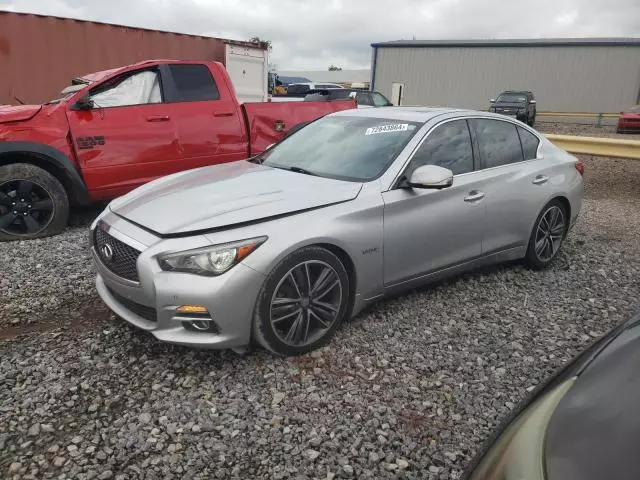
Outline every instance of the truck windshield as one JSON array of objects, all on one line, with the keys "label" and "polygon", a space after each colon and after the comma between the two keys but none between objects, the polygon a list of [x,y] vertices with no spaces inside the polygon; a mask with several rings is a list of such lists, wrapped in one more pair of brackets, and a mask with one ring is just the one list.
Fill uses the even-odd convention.
[{"label": "truck windshield", "polygon": [[526,97],[525,95],[515,94],[503,94],[498,97],[497,101],[499,102],[516,103],[522,103],[526,101]]},{"label": "truck windshield", "polygon": [[323,118],[303,128],[281,142],[261,156],[264,165],[330,178],[361,182],[375,179],[387,169],[408,142],[419,129],[420,123],[379,118],[337,116]]}]

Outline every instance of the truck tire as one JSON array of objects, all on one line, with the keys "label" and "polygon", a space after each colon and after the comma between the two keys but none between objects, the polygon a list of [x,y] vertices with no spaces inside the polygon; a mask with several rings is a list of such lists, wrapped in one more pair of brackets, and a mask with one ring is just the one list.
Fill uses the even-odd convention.
[{"label": "truck tire", "polygon": [[50,236],[61,232],[67,224],[69,213],[69,202],[67,194],[61,182],[47,171],[34,165],[23,163],[17,163],[0,166],[0,241],[6,241],[25,240]]}]

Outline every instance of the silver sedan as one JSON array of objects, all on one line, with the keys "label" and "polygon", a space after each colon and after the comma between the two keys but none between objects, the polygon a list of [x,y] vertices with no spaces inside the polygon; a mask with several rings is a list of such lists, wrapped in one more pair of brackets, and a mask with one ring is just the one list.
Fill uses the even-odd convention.
[{"label": "silver sedan", "polygon": [[117,315],[166,342],[200,347],[244,349],[256,343],[280,355],[298,355],[327,343],[342,321],[382,297],[490,263],[521,259],[533,268],[544,268],[552,262],[581,209],[583,185],[583,164],[519,121],[495,114],[451,109],[390,108],[341,111],[305,126],[259,156],[249,160],[191,170],[158,179],[112,202],[91,226],[92,252],[98,273],[96,283],[100,296]]}]

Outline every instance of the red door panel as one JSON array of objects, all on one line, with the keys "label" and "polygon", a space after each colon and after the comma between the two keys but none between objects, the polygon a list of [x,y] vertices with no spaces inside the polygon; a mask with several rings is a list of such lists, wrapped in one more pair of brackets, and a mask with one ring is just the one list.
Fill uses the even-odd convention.
[{"label": "red door panel", "polygon": [[146,105],[116,107],[79,111],[69,110],[68,115],[73,141],[88,189],[94,198],[109,198],[121,195],[155,178],[178,171],[180,167],[179,144],[170,107],[165,104],[150,104]]},{"label": "red door panel", "polygon": [[[259,154],[270,145],[279,141],[289,129],[302,122],[312,121],[325,115],[338,111],[356,108],[356,104],[351,100],[346,101],[322,102],[284,102],[248,103],[242,105],[248,120],[251,151],[251,155]],[[283,130],[279,132],[275,128],[278,123],[283,123]]]},{"label": "red door panel", "polygon": [[214,100],[210,101],[188,102],[170,104],[180,144],[183,169],[188,169],[240,160],[248,158],[248,149],[247,142],[241,122],[240,113],[235,103],[227,100]]}]

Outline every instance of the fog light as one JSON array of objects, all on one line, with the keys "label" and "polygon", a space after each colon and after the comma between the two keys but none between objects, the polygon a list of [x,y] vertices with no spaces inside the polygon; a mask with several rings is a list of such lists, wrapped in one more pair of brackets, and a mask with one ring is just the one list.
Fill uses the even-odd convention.
[{"label": "fog light", "polygon": [[198,305],[182,305],[184,306],[176,307],[176,313],[187,314],[208,315],[208,310],[206,307]]}]

